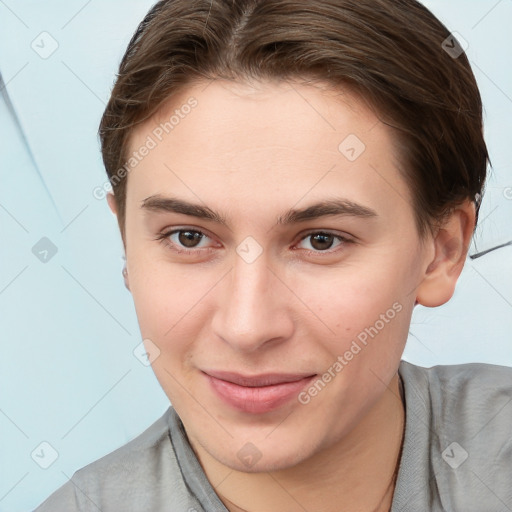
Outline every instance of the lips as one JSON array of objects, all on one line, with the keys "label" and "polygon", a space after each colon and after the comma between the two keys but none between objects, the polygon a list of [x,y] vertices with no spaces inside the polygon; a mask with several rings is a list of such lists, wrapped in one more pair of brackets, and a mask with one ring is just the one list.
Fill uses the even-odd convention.
[{"label": "lips", "polygon": [[260,414],[273,411],[296,397],[300,392],[316,376],[311,374],[288,374],[276,373],[248,376],[231,372],[217,371],[205,371],[204,374],[216,395],[225,403],[239,411],[256,414]]}]

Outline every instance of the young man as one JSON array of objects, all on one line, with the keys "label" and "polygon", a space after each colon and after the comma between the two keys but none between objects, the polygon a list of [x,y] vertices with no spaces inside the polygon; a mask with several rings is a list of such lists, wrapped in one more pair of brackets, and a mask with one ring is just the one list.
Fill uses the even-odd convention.
[{"label": "young man", "polygon": [[512,369],[480,364],[422,368],[401,361],[414,305],[439,306],[451,299],[475,225],[487,166],[487,150],[483,140],[480,96],[466,57],[442,47],[459,48],[445,27],[414,0],[295,0],[227,1],[173,0],[156,3],[130,42],[100,128],[104,161],[114,192],[108,202],[118,221],[126,253],[125,281],[134,298],[141,333],[158,379],[173,406],[137,439],[83,469],[38,508],[39,512],[60,510],[241,511],[485,511],[511,509],[512,462],[510,448]]}]

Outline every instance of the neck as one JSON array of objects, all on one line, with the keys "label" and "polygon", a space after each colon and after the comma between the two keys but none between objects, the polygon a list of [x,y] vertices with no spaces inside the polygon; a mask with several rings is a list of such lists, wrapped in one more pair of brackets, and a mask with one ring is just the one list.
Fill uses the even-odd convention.
[{"label": "neck", "polygon": [[244,473],[227,468],[194,443],[194,448],[210,482],[222,482],[216,486],[216,491],[229,512],[280,512],[284,510],[320,510],[324,512],[332,512],[361,510],[375,512],[387,512],[391,507],[402,444],[405,420],[405,411],[400,395],[399,378],[395,375],[388,389],[355,428],[344,438],[297,465],[283,470],[266,473]]}]

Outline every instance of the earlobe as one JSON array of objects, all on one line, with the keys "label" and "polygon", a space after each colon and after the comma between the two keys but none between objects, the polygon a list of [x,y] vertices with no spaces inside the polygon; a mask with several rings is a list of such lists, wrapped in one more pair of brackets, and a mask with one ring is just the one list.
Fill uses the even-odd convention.
[{"label": "earlobe", "polygon": [[455,208],[448,218],[439,229],[431,241],[434,246],[434,256],[427,265],[421,282],[417,290],[416,302],[427,307],[437,307],[447,302],[453,295],[456,284],[464,265],[475,224],[475,206],[473,202],[466,201],[463,205]]},{"label": "earlobe", "polygon": [[124,281],[125,287],[130,291],[128,276],[128,272],[126,266],[123,267],[122,273]]}]

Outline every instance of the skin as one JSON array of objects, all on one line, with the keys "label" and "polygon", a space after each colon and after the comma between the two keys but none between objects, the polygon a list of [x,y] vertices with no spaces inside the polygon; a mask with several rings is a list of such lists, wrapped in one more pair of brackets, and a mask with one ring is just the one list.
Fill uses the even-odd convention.
[{"label": "skin", "polygon": [[[398,390],[398,370],[415,302],[434,308],[450,299],[462,268],[474,223],[474,206],[468,202],[455,209],[442,228],[420,240],[414,220],[411,195],[401,175],[392,133],[362,101],[348,90],[333,92],[324,87],[295,83],[267,83],[239,84],[220,80],[192,85],[171,99],[155,116],[132,132],[130,150],[139,148],[155,128],[193,95],[199,104],[128,174],[125,233],[128,286],[133,296],[142,337],[161,352],[152,365],[159,382],[184,423],[188,438],[211,484],[230,511],[341,510],[389,510],[393,491],[393,476],[402,441],[405,414]],[[270,413],[253,414],[237,410],[218,399],[202,370],[226,370],[248,375],[277,372],[324,375],[366,327],[373,326],[395,303],[401,310],[305,405],[294,399]],[[290,209],[302,209],[318,201],[342,198],[374,210],[376,216],[330,215],[286,225],[276,223]],[[224,217],[227,224],[174,212],[150,211],[140,207],[145,199],[158,193],[208,207]],[[156,237],[176,228],[200,230],[206,235],[186,252],[178,233],[162,241]],[[337,148],[349,134],[355,134],[367,148],[352,162]],[[250,235],[263,252],[250,264],[237,253],[237,247]],[[251,442],[260,457],[250,468],[238,455]],[[335,235],[330,246],[313,235],[326,231]],[[115,198],[109,195],[109,205],[116,214]]]}]

